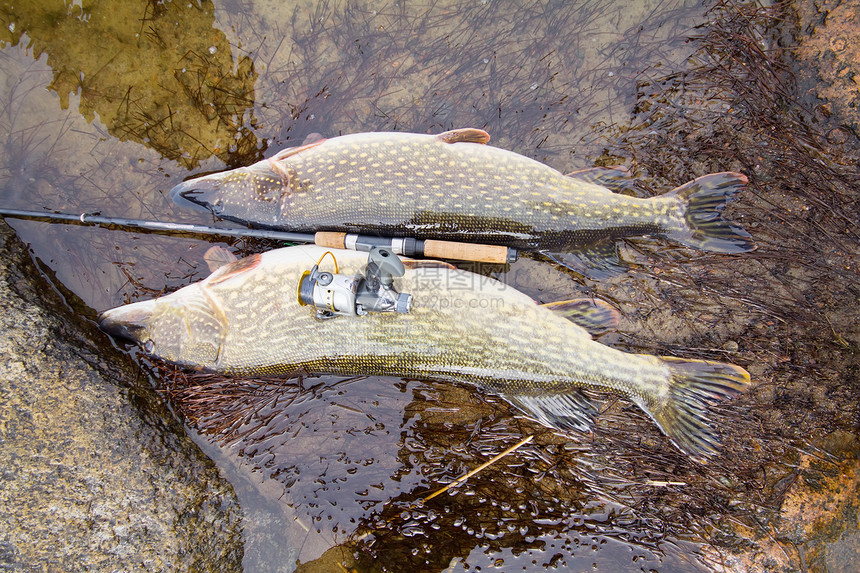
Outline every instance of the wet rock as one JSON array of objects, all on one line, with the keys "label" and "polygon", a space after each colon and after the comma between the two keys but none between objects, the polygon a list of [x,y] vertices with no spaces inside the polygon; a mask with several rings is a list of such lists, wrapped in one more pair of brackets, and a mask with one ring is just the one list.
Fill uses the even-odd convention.
[{"label": "wet rock", "polygon": [[827,134],[828,143],[839,144],[847,142],[860,128],[860,46],[856,39],[860,30],[860,0],[838,2],[826,0],[822,2],[796,2],[800,19],[800,29],[804,31],[803,41],[796,49],[798,60],[798,77],[802,93],[810,92],[818,97],[818,115],[828,118],[833,115],[845,122],[845,125],[832,127]]},{"label": "wet rock", "polygon": [[0,531],[0,569],[161,571],[166,570],[240,570],[242,557],[240,512],[232,487],[222,479],[213,464],[197,449],[126,359],[110,346],[92,322],[74,314],[58,294],[46,286],[25,250],[5,223],[0,221],[0,402],[0,505],[3,509],[3,527]]},{"label": "wet rock", "polygon": [[824,446],[843,460],[835,463],[832,458],[808,454],[803,455],[799,464],[797,477],[787,494],[781,510],[780,537],[789,541],[796,547],[809,571],[831,572],[856,570],[857,558],[860,554],[860,532],[857,527],[860,516],[860,482],[858,478],[860,463],[853,455],[857,447],[857,436],[844,432],[836,432],[826,438]]},{"label": "wet rock", "polygon": [[786,492],[776,518],[763,516],[763,526],[756,528],[733,524],[734,533],[750,541],[750,545],[740,551],[711,557],[714,570],[752,573],[767,572],[791,572],[799,569],[815,573],[830,573],[856,571],[860,552],[860,473],[860,461],[856,456],[858,436],[844,431],[837,431],[818,440],[818,447],[812,447],[810,452],[802,454],[793,473],[785,477],[779,484]]}]

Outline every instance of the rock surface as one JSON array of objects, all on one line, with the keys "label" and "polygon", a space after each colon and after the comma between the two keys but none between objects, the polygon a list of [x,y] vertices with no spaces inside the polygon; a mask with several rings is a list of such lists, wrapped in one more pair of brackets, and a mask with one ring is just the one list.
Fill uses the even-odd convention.
[{"label": "rock surface", "polygon": [[0,506],[3,516],[0,532],[0,569],[147,571],[178,570],[240,570],[242,557],[241,512],[231,486],[183,432],[126,357],[112,348],[91,322],[74,314],[59,294],[49,288],[8,226],[0,221],[0,380]]},{"label": "rock surface", "polygon": [[860,0],[850,0],[839,2],[825,0],[821,2],[796,2],[800,20],[799,25],[804,34],[800,43],[795,50],[799,63],[798,76],[801,93],[815,94],[818,114],[830,118],[831,114],[843,125],[833,127],[826,135],[831,144],[845,143],[860,127],[860,44],[857,40],[857,30],[860,25]]}]

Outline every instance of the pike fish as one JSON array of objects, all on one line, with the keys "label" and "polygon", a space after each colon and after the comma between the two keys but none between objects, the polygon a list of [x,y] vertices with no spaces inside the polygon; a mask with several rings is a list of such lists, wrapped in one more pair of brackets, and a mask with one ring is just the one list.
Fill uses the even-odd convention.
[{"label": "pike fish", "polygon": [[[581,390],[592,389],[623,395],[639,406],[680,449],[701,462],[717,451],[718,438],[707,418],[710,403],[741,393],[751,380],[742,367],[724,363],[626,353],[592,340],[592,335],[616,327],[618,314],[606,304],[580,300],[540,305],[530,297],[501,282],[435,261],[406,261],[406,274],[393,282],[398,291],[414,296],[409,314],[383,313],[318,319],[311,307],[299,305],[297,290],[301,274],[320,260],[326,250],[313,245],[280,248],[223,265],[207,278],[168,295],[111,309],[101,314],[99,324],[108,333],[137,342],[149,354],[186,367],[235,376],[271,375],[297,371],[351,375],[385,375],[471,384],[501,396],[536,421],[558,430],[589,429],[597,410]],[[363,252],[333,251],[341,273],[359,273],[368,259]]]},{"label": "pike fish", "polygon": [[594,168],[565,175],[537,161],[487,144],[491,136],[479,129],[460,129],[436,135],[401,133],[361,133],[314,141],[279,153],[253,165],[189,180],[170,190],[175,203],[209,210],[221,218],[255,226],[304,232],[335,231],[385,236],[487,243],[541,252],[564,264],[564,253],[574,253],[589,269],[620,267],[615,239],[627,236],[658,234],[693,248],[722,253],[740,253],[755,248],[749,234],[720,215],[728,199],[748,182],[743,174],[727,172],[705,175],[660,196],[644,199],[612,192],[628,186],[631,180],[622,169]]}]

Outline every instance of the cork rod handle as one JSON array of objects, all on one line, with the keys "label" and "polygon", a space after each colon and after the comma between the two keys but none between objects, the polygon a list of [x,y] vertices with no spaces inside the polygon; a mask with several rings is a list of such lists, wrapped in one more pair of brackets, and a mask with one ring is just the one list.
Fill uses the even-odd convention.
[{"label": "cork rod handle", "polygon": [[504,264],[508,262],[508,247],[502,246],[433,240],[426,240],[424,246],[424,256],[428,258],[437,258],[475,261],[480,262]]},{"label": "cork rod handle", "polygon": [[345,247],[345,239],[347,234],[343,232],[316,232],[314,236],[314,244],[322,247],[344,249]]}]

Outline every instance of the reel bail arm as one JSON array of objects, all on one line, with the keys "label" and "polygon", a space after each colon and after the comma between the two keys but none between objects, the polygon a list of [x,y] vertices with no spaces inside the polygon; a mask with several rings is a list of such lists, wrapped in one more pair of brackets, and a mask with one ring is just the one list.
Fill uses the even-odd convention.
[{"label": "reel bail arm", "polygon": [[395,278],[402,277],[406,272],[401,260],[390,250],[380,247],[372,247],[368,256],[368,261],[363,275],[349,275],[338,273],[336,264],[335,273],[319,270],[319,265],[325,257],[325,253],[316,265],[301,275],[297,290],[298,303],[303,306],[311,306],[316,309],[316,317],[320,319],[332,318],[338,315],[361,316],[373,312],[394,312],[404,314],[411,312],[412,294],[397,292],[393,284]]}]

